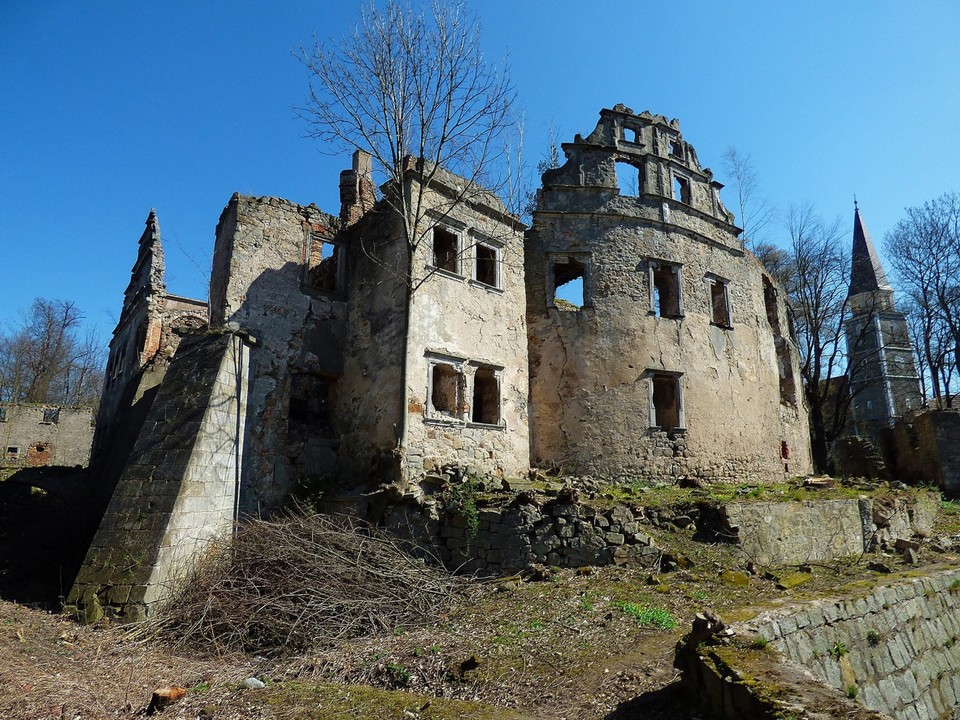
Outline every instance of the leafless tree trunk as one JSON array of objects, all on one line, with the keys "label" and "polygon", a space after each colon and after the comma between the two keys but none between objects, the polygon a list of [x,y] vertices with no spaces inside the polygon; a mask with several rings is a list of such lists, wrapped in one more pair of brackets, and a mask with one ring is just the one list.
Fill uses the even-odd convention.
[{"label": "leafless tree trunk", "polygon": [[946,194],[922,206],[907,209],[907,214],[885,238],[886,250],[901,286],[909,293],[920,316],[918,324],[922,331],[920,338],[936,403],[940,405],[950,405],[955,392],[954,379],[960,371],[960,195]]},{"label": "leafless tree trunk", "polygon": [[[312,76],[307,105],[299,111],[309,125],[309,135],[330,145],[331,151],[362,150],[372,154],[375,177],[388,188],[383,199],[401,219],[400,229],[405,247],[406,266],[385,268],[401,275],[406,287],[403,337],[408,342],[407,316],[415,291],[431,274],[413,266],[418,249],[431,238],[432,229],[454,209],[472,199],[510,188],[502,171],[511,165],[507,156],[520,144],[509,135],[517,125],[511,113],[515,94],[505,66],[487,63],[480,44],[479,24],[461,2],[446,3],[435,0],[430,17],[400,0],[389,0],[381,11],[373,2],[366,6],[353,33],[339,41],[319,42],[297,54]],[[407,424],[407,362],[405,351],[401,359],[402,407],[397,447],[404,447]],[[449,194],[438,194],[435,189],[447,170],[463,178]]]}]

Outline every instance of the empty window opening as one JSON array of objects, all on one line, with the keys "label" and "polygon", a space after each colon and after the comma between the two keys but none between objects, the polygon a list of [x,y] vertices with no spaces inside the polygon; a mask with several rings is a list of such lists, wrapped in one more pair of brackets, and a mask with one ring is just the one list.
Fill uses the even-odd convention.
[{"label": "empty window opening", "polygon": [[674,375],[664,374],[653,374],[651,378],[652,392],[651,425],[668,430],[682,427],[681,418],[681,403],[679,377]]},{"label": "empty window opening", "polygon": [[6,450],[6,454],[9,459],[15,459],[19,456],[20,452],[20,448],[17,446],[7,446]]},{"label": "empty window opening", "polygon": [[727,283],[720,279],[710,279],[710,286],[711,310],[712,323],[725,328],[731,327],[730,319],[729,296]]},{"label": "empty window opening", "polygon": [[457,416],[459,390],[460,382],[460,373],[451,365],[438,363],[432,366],[431,393],[431,405],[434,412],[442,416],[453,418]]},{"label": "empty window opening", "polygon": [[488,368],[478,368],[474,377],[473,400],[471,418],[474,423],[499,424],[500,420],[500,393],[499,380],[495,370]]},{"label": "empty window opening", "polygon": [[615,162],[616,170],[617,184],[621,195],[635,197],[640,196],[641,180],[641,172],[638,167],[626,162],[619,161]]},{"label": "empty window opening", "polygon": [[623,126],[623,139],[627,142],[635,144],[640,144],[640,131],[636,128]]},{"label": "empty window opening", "polygon": [[433,264],[436,268],[448,271],[452,273],[459,273],[459,239],[456,234],[442,227],[434,227],[433,232]]},{"label": "empty window opening", "polygon": [[678,141],[674,140],[670,142],[670,155],[676,158],[682,159],[683,155],[682,144]]},{"label": "empty window opening", "polygon": [[292,374],[288,419],[291,432],[300,436],[331,437],[335,434],[332,421],[336,382],[334,378],[304,373]]},{"label": "empty window opening", "polygon": [[336,292],[342,290],[342,278],[341,265],[342,249],[339,244],[318,238],[314,238],[314,243],[311,254],[310,273],[310,283],[318,289],[328,292]]},{"label": "empty window opening", "polygon": [[691,197],[690,182],[688,179],[681,176],[674,175],[673,197],[677,201],[687,204],[691,204]]},{"label": "empty window opening", "polygon": [[554,259],[551,264],[551,270],[553,285],[552,305],[561,310],[578,310],[586,304],[586,282],[587,265],[576,258],[570,256]]},{"label": "empty window opening", "polygon": [[498,276],[498,250],[491,246],[480,243],[476,243],[475,279],[482,284],[492,287],[499,287]]},{"label": "empty window opening", "polygon": [[48,424],[57,424],[59,421],[59,416],[60,412],[59,408],[48,408],[43,410],[43,418],[42,422]]},{"label": "empty window opening", "polygon": [[680,266],[668,265],[654,265],[651,272],[652,292],[652,309],[660,317],[676,318],[681,316],[680,287]]},{"label": "empty window opening", "polygon": [[778,296],[777,290],[773,285],[771,280],[765,275],[762,276],[765,309],[768,323],[775,332],[779,333],[779,313],[777,300]]},{"label": "empty window opening", "polygon": [[7,409],[5,408],[0,408],[0,422],[6,422],[7,420]]}]

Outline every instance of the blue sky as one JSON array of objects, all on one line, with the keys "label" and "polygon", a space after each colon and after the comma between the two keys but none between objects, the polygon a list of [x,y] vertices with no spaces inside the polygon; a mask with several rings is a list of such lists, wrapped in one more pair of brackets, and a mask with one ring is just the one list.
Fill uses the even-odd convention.
[{"label": "blue sky", "polygon": [[[73,299],[105,334],[113,329],[147,212],[157,208],[167,256],[169,291],[204,298],[217,217],[232,193],[279,196],[338,212],[337,177],[350,158],[323,153],[290,108],[302,102],[309,78],[290,52],[302,41],[345,34],[358,17],[354,2],[183,2],[2,0],[0,14],[0,322],[9,322],[36,297]],[[476,0],[470,5],[480,18],[488,58],[508,57],[526,124],[525,158],[533,165],[545,152],[551,124],[563,141],[593,129],[599,109],[618,103],[680,119],[684,136],[723,182],[721,155],[729,145],[751,155],[765,195],[780,206],[809,200],[829,218],[839,215],[852,232],[852,198],[855,193],[871,234],[878,242],[909,207],[958,188],[955,165],[960,157],[960,2],[736,2],[571,2],[560,0],[526,3]]]}]

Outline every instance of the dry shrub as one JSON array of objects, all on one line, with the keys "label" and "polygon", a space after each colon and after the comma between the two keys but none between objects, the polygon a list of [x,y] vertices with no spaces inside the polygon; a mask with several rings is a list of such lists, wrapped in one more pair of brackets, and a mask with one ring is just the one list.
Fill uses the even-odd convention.
[{"label": "dry shrub", "polygon": [[355,519],[339,516],[309,514],[298,511],[274,520],[250,520],[240,525],[232,539],[216,544],[176,599],[148,623],[147,633],[170,640],[176,645],[215,650],[253,652],[270,655],[295,653],[344,639],[421,625],[434,620],[439,610],[460,594],[465,582],[412,556],[400,540]]}]

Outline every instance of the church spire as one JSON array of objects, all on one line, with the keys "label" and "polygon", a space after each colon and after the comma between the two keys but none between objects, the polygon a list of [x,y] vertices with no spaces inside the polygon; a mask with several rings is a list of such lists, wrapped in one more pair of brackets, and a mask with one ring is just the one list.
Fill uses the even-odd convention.
[{"label": "church spire", "polygon": [[855,199],[854,231],[849,296],[882,290],[889,291],[893,289],[883,269],[876,250],[864,224]]}]

